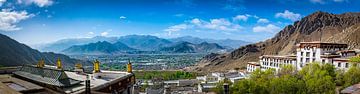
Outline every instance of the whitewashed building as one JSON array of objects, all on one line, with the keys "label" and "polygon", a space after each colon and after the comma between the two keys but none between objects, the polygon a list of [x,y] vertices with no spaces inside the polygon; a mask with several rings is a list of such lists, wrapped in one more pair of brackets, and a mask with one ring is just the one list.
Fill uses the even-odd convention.
[{"label": "whitewashed building", "polygon": [[[277,55],[264,55],[259,57],[260,59],[259,61],[261,70],[266,70],[272,68],[276,70],[277,72],[281,67],[283,65],[290,65],[294,66],[297,70],[301,70],[303,67],[312,62],[319,62],[322,64],[327,64],[327,63],[335,66],[335,68],[340,69],[347,70],[351,65],[349,61],[349,57],[350,58],[357,55],[356,51],[352,50],[347,50],[349,45],[345,44],[335,43],[330,43],[320,42],[314,41],[316,42],[301,42],[297,44],[296,55],[281,56]],[[248,63],[247,70],[248,72],[252,72],[253,66]]]},{"label": "whitewashed building", "polygon": [[257,62],[248,62],[247,65],[247,72],[252,72],[256,70],[256,69],[260,69],[260,64]]},{"label": "whitewashed building", "polygon": [[238,80],[245,79],[246,77],[246,75],[242,72],[234,71],[230,71],[226,73],[221,73],[217,72],[215,73],[211,73],[207,75],[203,76],[199,76],[195,78],[199,81],[198,88],[198,92],[210,92],[212,88],[215,88],[218,82],[219,83],[220,81],[224,81],[222,80],[227,79],[233,83],[237,82]]},{"label": "whitewashed building", "polygon": [[[331,62],[333,58],[338,58],[335,56],[328,57],[324,58],[320,58],[323,56],[330,55],[337,55],[336,52],[339,51],[346,50],[348,46],[347,44],[332,43],[318,42],[301,42],[301,43],[297,45],[297,51],[296,55],[298,64],[297,65],[297,69],[299,69],[299,71],[302,67],[311,62],[318,62],[331,63],[330,60]],[[329,62],[326,62],[327,61]]]},{"label": "whitewashed building", "polygon": [[260,66],[261,70],[263,70],[264,72],[264,70],[272,68],[276,70],[277,72],[281,67],[282,66],[287,65],[291,65],[296,66],[296,56],[292,55],[283,56],[271,55],[262,55],[264,56],[260,56]]}]

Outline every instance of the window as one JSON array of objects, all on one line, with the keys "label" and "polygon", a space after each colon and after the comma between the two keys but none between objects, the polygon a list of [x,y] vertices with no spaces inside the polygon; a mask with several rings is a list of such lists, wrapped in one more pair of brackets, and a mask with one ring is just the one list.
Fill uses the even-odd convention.
[{"label": "window", "polygon": [[322,59],[322,63],[325,63],[325,59]]},{"label": "window", "polygon": [[310,59],[308,58],[307,57],[305,62],[307,63],[310,62]]},{"label": "window", "polygon": [[341,67],[341,63],[339,61],[338,66],[339,67]]},{"label": "window", "polygon": [[316,55],[314,51],[313,53],[313,57],[315,58],[315,54]]},{"label": "window", "polygon": [[348,63],[345,63],[345,68],[348,68],[349,67]]},{"label": "window", "polygon": [[301,52],[301,56],[303,56],[303,52]]},{"label": "window", "polygon": [[310,52],[306,52],[306,57],[310,57]]}]

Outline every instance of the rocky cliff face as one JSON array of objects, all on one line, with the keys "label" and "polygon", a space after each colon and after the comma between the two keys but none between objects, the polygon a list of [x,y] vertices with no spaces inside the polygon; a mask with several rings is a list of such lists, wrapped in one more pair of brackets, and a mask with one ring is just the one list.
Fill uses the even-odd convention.
[{"label": "rocky cliff face", "polygon": [[[247,45],[239,48],[230,53],[224,54],[220,54],[215,56],[207,57],[203,58],[196,67],[193,68],[193,70],[204,72],[223,71],[238,68],[242,69],[245,68],[246,63],[252,61],[258,61],[258,57],[265,54],[271,54],[282,55],[291,54],[295,52],[295,45],[300,42],[305,41],[320,41],[325,42],[346,43],[350,45],[349,49],[358,49],[360,41],[360,13],[356,13],[332,14],[328,13],[319,11],[312,14],[303,18],[299,21],[294,22],[294,24],[287,26],[272,38],[264,41],[253,44]],[[206,65],[206,67],[203,66]]]}]

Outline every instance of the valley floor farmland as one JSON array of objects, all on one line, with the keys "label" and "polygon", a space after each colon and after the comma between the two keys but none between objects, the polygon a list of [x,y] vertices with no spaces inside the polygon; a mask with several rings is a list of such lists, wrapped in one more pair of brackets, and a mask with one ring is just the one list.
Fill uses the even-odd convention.
[{"label": "valley floor farmland", "polygon": [[126,69],[126,65],[129,61],[132,63],[134,71],[135,70],[175,70],[182,69],[189,66],[193,65],[203,58],[202,57],[207,54],[128,54],[126,55],[82,55],[70,56],[72,57],[83,60],[93,61],[97,58],[101,63],[101,68],[105,69],[114,70],[124,70]]}]

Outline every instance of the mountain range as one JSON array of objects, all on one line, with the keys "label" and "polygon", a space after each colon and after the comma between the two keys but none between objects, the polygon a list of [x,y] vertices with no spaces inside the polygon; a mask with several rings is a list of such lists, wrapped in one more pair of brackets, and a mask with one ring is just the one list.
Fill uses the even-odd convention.
[{"label": "mountain range", "polygon": [[145,51],[153,51],[163,47],[171,45],[173,42],[166,39],[160,38],[155,36],[145,35],[129,35],[127,36],[123,36],[118,38],[118,42],[121,42],[129,46],[130,47],[140,50]]},{"label": "mountain range", "polygon": [[[62,51],[64,53],[68,55],[108,55],[121,54],[142,53],[159,53],[157,54],[164,53],[212,53],[210,52],[218,53],[222,53],[227,51],[228,49],[225,48],[215,43],[210,43],[204,42],[199,44],[195,44],[187,42],[180,42],[172,44],[166,44],[169,46],[154,46],[153,50],[149,52],[145,50],[140,50],[132,48],[123,43],[119,41],[113,44],[106,41],[101,41],[103,42],[98,41],[100,42],[86,44],[84,45],[75,45],[68,48]],[[162,48],[157,48],[160,47]]]},{"label": "mountain range", "polygon": [[110,54],[125,53],[129,51],[135,51],[136,49],[131,48],[124,44],[120,42],[115,42],[117,43],[112,44],[106,41],[101,41],[103,42],[98,41],[100,42],[86,44],[84,45],[75,45],[68,48],[62,51],[63,52],[67,54],[79,54],[96,55],[103,55]]},{"label": "mountain range", "polygon": [[[109,43],[113,43],[120,42],[124,44],[130,48],[135,49],[138,51],[159,51],[162,49],[166,49],[163,47],[168,47],[173,46],[179,44],[183,42],[187,42],[192,44],[211,43],[215,43],[222,47],[228,49],[225,51],[231,50],[233,46],[234,47],[238,47],[242,45],[248,44],[249,42],[238,40],[225,39],[225,40],[204,39],[188,36],[169,39],[160,38],[155,36],[145,35],[126,35],[128,36],[114,37],[105,37],[99,36],[91,38],[69,39],[65,39],[54,42],[55,43],[46,44],[46,46],[40,48],[40,50],[44,51],[57,52],[69,54],[74,54],[78,53],[83,52],[91,54],[98,54],[109,53],[107,52],[100,51],[100,49],[94,50],[94,52],[89,52],[89,49],[85,47],[85,48],[80,49],[80,46],[87,46],[91,43],[96,43],[100,41],[106,41]],[[179,52],[177,51],[171,51],[167,50],[167,52]],[[194,52],[204,52],[198,50]],[[113,53],[115,53],[120,51],[116,51]],[[212,51],[210,52],[216,52],[214,51],[216,50]],[[75,50],[79,50],[80,51],[75,51]],[[180,51],[183,52],[187,52],[185,51]],[[88,51],[84,50],[88,49]],[[70,49],[68,48],[73,47]]]},{"label": "mountain range", "polygon": [[180,42],[180,43],[167,47],[161,48],[160,51],[174,53],[207,53],[211,52],[220,53],[226,52],[227,49],[226,48],[219,45],[215,43],[211,43],[203,42],[199,44],[195,44],[188,42]]},{"label": "mountain range", "polygon": [[349,45],[349,49],[360,49],[360,13],[352,13],[334,14],[318,11],[301,19],[301,20],[294,22],[293,25],[288,25],[274,36],[274,37],[264,41],[243,46],[229,53],[223,54],[210,54],[209,56],[205,56],[196,66],[190,69],[197,71],[205,72],[222,71],[229,70],[237,68],[244,69],[246,68],[246,63],[252,61],[258,61],[258,57],[262,55],[286,55],[292,53],[296,51],[296,44],[301,42],[316,41],[338,43],[345,43]]},{"label": "mountain range", "polygon": [[40,47],[39,46],[39,50],[47,52],[60,52],[65,49],[75,45],[82,45],[90,43],[92,43],[100,41],[107,41],[113,43],[117,41],[117,38],[115,37],[109,37],[95,36],[97,37],[87,38],[82,38],[70,39],[66,39],[58,40],[58,41],[46,44],[41,44],[44,46]]},{"label": "mountain range", "polygon": [[0,35],[0,44],[1,42],[0,49],[0,65],[3,66],[15,66],[31,64],[36,64],[40,59],[44,59],[46,64],[53,65],[55,65],[58,58],[60,58],[62,61],[63,66],[74,66],[75,63],[89,64],[88,63],[87,61],[84,61],[73,59],[65,55],[51,52],[40,52],[31,48],[28,46],[24,44],[18,42],[5,35],[1,34]]},{"label": "mountain range", "polygon": [[241,46],[248,44],[250,44],[250,42],[248,42],[240,40],[224,39],[215,40],[217,39],[206,39],[206,38],[204,39],[196,37],[188,36],[183,36],[185,37],[181,37],[169,39],[171,41],[175,42],[179,42],[184,41],[196,44],[199,44],[204,42],[211,43],[216,43],[220,45],[225,47],[238,48]]}]

